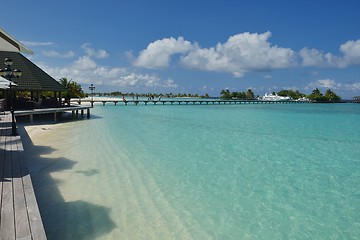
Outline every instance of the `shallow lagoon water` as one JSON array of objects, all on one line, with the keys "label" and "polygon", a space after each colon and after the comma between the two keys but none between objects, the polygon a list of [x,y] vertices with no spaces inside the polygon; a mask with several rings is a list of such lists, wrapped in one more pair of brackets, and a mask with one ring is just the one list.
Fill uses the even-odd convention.
[{"label": "shallow lagoon water", "polygon": [[256,104],[234,105],[181,105],[115,106],[109,103],[105,106],[96,105],[92,112],[93,117],[89,120],[70,122],[41,129],[41,135],[34,136],[29,148],[32,159],[29,163],[44,223],[49,239],[356,239],[360,234],[360,157],[360,104]]}]

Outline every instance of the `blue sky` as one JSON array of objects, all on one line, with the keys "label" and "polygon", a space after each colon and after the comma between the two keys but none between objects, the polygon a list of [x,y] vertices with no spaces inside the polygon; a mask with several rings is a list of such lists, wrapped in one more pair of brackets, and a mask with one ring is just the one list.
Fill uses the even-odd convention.
[{"label": "blue sky", "polygon": [[56,79],[66,77],[80,83],[86,91],[92,82],[98,91],[104,91],[174,93],[196,93],[217,96],[223,88],[232,91],[244,91],[250,87],[258,95],[283,89],[295,89],[308,94],[316,87],[324,91],[329,88],[344,98],[360,95],[360,0],[303,0],[299,1],[279,0],[268,1],[264,0],[234,1],[230,0],[196,1],[135,0],[71,1],[66,0],[58,1],[40,0],[34,1],[14,0],[8,3],[10,11],[2,11],[0,18],[0,26],[18,40],[34,51],[34,55],[25,55]]}]

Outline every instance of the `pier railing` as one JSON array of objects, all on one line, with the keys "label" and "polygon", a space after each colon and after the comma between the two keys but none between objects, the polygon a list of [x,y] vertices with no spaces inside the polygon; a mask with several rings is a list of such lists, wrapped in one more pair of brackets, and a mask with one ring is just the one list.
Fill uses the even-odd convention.
[{"label": "pier railing", "polygon": [[193,100],[183,99],[185,100],[178,99],[174,100],[170,99],[162,100],[114,100],[110,99],[104,100],[97,100],[77,99],[75,100],[71,100],[71,102],[80,104],[85,103],[93,104],[96,103],[100,103],[105,106],[107,102],[111,103],[123,105],[130,105],[128,104],[137,105],[146,105],[150,104],[155,105],[159,104],[160,105],[175,105],[173,104],[182,105],[213,105],[218,104],[216,105],[224,104],[222,105],[231,104],[294,104],[311,103],[308,101],[274,101],[252,100],[223,100],[219,99],[213,100],[207,100],[201,99],[197,100]]}]

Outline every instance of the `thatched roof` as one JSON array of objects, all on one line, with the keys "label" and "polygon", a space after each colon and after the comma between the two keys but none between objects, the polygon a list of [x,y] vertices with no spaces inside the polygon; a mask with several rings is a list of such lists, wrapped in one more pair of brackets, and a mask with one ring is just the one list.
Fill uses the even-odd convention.
[{"label": "thatched roof", "polygon": [[17,52],[0,51],[0,68],[5,68],[4,59],[7,57],[12,59],[13,61],[12,69],[20,69],[22,72],[22,76],[15,80],[17,85],[17,86],[12,87],[16,90],[31,91],[65,91],[65,88],[57,81],[25,57],[21,53]]}]

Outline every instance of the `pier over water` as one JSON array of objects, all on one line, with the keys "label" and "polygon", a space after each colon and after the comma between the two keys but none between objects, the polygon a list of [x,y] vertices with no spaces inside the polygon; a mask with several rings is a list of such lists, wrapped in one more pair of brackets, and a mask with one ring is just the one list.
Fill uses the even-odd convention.
[{"label": "pier over water", "polygon": [[116,105],[146,105],[150,104],[151,105],[220,105],[243,104],[295,104],[312,103],[308,101],[274,101],[252,100],[232,100],[210,99],[176,99],[154,100],[118,100],[114,99],[98,100],[79,99],[75,100],[71,100],[71,102],[80,104],[84,103],[88,103],[90,104],[101,103],[102,105],[106,105],[106,103],[113,103]]}]

